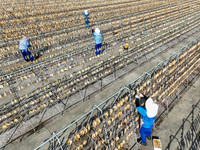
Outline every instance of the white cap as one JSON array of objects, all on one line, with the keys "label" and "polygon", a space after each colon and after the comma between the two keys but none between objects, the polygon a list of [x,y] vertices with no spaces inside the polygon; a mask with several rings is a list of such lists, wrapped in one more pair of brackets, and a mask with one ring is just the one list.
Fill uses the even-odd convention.
[{"label": "white cap", "polygon": [[88,14],[88,10],[86,10],[84,12],[86,16]]},{"label": "white cap", "polygon": [[22,40],[28,40],[26,36],[23,36]]},{"label": "white cap", "polygon": [[95,28],[95,32],[98,34],[100,34],[100,30],[97,28]]},{"label": "white cap", "polygon": [[150,98],[152,97],[148,98],[145,104],[145,105],[147,112],[147,116],[150,118],[152,118],[156,116],[158,112],[158,105],[154,103],[152,98]]}]

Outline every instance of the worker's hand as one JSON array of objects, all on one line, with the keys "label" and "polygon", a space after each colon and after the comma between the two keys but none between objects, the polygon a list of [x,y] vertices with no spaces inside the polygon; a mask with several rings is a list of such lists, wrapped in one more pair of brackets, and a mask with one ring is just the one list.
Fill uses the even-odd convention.
[{"label": "worker's hand", "polygon": [[144,97],[144,95],[143,94],[138,92],[137,95],[140,97]]},{"label": "worker's hand", "polygon": [[92,29],[95,29],[97,27],[93,26]]}]

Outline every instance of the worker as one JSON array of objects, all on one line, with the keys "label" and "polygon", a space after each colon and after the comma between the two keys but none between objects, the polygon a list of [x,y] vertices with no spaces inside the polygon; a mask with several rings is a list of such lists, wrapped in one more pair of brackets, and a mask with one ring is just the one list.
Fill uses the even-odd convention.
[{"label": "worker", "polygon": [[99,56],[101,54],[101,50],[99,50],[101,47],[101,34],[99,29],[95,27],[92,27],[92,32],[94,36],[95,44],[96,53],[95,51],[96,57],[99,53]]},{"label": "worker", "polygon": [[[147,145],[146,140],[146,136],[148,140],[151,140],[151,132],[154,125],[155,119],[156,114],[157,116],[158,109],[158,105],[154,103],[151,97],[148,98],[148,97],[142,94],[140,94],[140,98],[138,95],[136,95],[136,99],[135,103],[137,111],[141,114],[141,126],[140,130],[141,140],[141,144],[145,146]],[[145,108],[141,107],[140,104],[140,99],[142,100],[142,98],[145,104]]]},{"label": "worker", "polygon": [[83,14],[85,17],[85,22],[86,28],[90,28],[89,23],[89,17],[88,19],[89,14],[87,10],[86,9],[83,13]]},{"label": "worker", "polygon": [[30,50],[29,52],[28,47],[31,47],[31,45],[26,36],[24,36],[20,41],[19,48],[24,59],[24,60],[28,62],[29,61],[27,57],[29,57],[30,61],[33,61],[33,58],[29,55],[31,55]]}]

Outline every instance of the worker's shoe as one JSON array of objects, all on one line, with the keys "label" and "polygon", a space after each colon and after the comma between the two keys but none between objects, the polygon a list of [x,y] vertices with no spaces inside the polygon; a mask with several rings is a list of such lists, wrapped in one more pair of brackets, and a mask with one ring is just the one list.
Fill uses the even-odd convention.
[{"label": "worker's shoe", "polygon": [[98,52],[96,51],[95,53],[97,57],[98,53]]},{"label": "worker's shoe", "polygon": [[147,143],[140,143],[141,145],[146,146],[147,146]]},{"label": "worker's shoe", "polygon": [[141,138],[137,138],[137,142],[140,143],[141,142]]},{"label": "worker's shoe", "polygon": [[146,138],[149,140],[151,140],[151,136]]}]

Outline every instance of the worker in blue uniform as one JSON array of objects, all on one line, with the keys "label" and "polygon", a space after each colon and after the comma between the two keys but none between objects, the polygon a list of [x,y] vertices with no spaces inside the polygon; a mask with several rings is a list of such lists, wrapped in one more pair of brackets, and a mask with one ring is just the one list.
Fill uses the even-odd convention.
[{"label": "worker in blue uniform", "polygon": [[[154,103],[153,99],[150,97],[148,98],[147,96],[140,94],[140,98],[137,94],[136,97],[136,99],[135,103],[137,111],[141,114],[141,126],[140,130],[141,140],[141,144],[145,146],[147,145],[146,140],[146,136],[150,141],[151,137],[151,132],[154,125],[155,119],[156,114],[157,116],[158,109],[158,105]],[[141,100],[139,99],[143,99],[145,103],[145,108],[141,107],[139,101]]]},{"label": "worker in blue uniform", "polygon": [[94,36],[95,44],[95,48],[96,52],[95,53],[97,57],[98,53],[100,55],[101,54],[101,50],[99,50],[101,47],[101,34],[99,29],[95,27],[92,27],[92,32]]},{"label": "worker in blue uniform", "polygon": [[20,41],[19,48],[22,55],[24,59],[24,60],[28,62],[29,61],[27,57],[29,57],[30,61],[33,61],[33,58],[29,55],[31,55],[30,50],[29,52],[28,47],[32,46],[31,45],[26,36],[24,36]]},{"label": "worker in blue uniform", "polygon": [[90,28],[89,23],[89,17],[88,19],[89,14],[87,10],[86,9],[83,13],[83,14],[85,17],[85,24],[86,28]]}]

